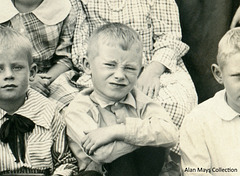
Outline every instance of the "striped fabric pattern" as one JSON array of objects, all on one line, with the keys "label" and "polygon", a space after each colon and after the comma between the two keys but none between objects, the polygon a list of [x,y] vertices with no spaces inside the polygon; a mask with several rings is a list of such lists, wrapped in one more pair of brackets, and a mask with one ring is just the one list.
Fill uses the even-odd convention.
[{"label": "striped fabric pattern", "polygon": [[[76,165],[72,164],[76,162],[72,156],[67,146],[65,135],[65,124],[64,120],[62,116],[56,109],[55,104],[37,92],[31,89],[29,89],[26,100],[23,106],[19,108],[20,109],[15,112],[26,117],[30,119],[35,123],[35,127],[33,132],[25,134],[26,152],[26,158],[25,163],[21,161],[17,164],[8,144],[2,143],[0,140],[0,173],[6,171],[20,172],[24,166],[26,172],[32,172],[32,170],[42,170],[50,169],[51,173],[68,173],[62,175],[71,175],[72,171],[76,169]],[[2,117],[7,113],[4,110],[0,109],[0,126],[8,119]]]}]

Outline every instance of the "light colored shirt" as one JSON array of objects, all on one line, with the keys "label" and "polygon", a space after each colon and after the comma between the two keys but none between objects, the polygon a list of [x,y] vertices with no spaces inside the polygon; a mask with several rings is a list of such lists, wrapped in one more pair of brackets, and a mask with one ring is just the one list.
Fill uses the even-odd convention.
[{"label": "light colored shirt", "polygon": [[13,28],[24,35],[30,40],[33,45],[33,60],[38,66],[39,72],[47,72],[55,63],[62,64],[70,68],[72,67],[71,56],[71,52],[72,40],[75,26],[76,22],[76,16],[75,12],[71,8],[71,4],[69,0],[44,0],[36,9],[31,12],[25,13],[21,13],[16,9],[11,0],[1,0],[0,13],[0,25],[9,26]]},{"label": "light colored shirt", "polygon": [[180,147],[182,155],[182,168],[185,176],[193,176],[197,175],[202,176],[208,176],[212,175],[217,176],[240,176],[240,115],[236,112],[227,104],[225,96],[225,89],[216,93],[214,97],[204,102],[196,107],[185,119],[182,126],[180,136]]},{"label": "light colored shirt", "polygon": [[[66,142],[65,129],[65,122],[62,116],[56,109],[56,105],[45,97],[39,93],[32,89],[29,89],[25,102],[15,113],[22,115],[31,120],[35,123],[35,127],[33,131],[25,134],[26,151],[25,158],[25,164],[20,159],[20,162],[15,162],[15,158],[10,149],[9,144],[6,144],[0,141],[0,174],[4,171],[12,171],[17,173],[20,169],[24,167],[27,174],[28,170],[35,169],[41,170],[50,169],[52,173],[66,176],[67,175],[71,175],[74,169],[76,170],[76,166],[72,163],[76,162],[76,159],[72,157]],[[8,119],[3,117],[6,113],[4,110],[0,109],[0,126]]]},{"label": "light colored shirt", "polygon": [[[121,156],[131,152],[141,146],[155,146],[170,147],[176,144],[177,136],[177,131],[170,118],[163,108],[144,94],[136,89],[133,89],[126,97],[126,98],[118,102],[110,102],[102,98],[94,92],[85,94],[78,94],[70,104],[66,111],[65,115],[67,126],[67,134],[69,137],[69,144],[78,161],[80,170],[89,169],[99,170],[102,163],[109,163]],[[124,141],[115,141],[99,148],[90,156],[85,153],[80,143],[81,139],[85,136],[84,131],[94,130],[101,127],[113,125],[119,123],[123,123],[125,126],[125,132],[126,132]]]},{"label": "light colored shirt", "polygon": [[[188,51],[189,47],[181,41],[182,37],[180,24],[178,7],[175,0],[79,0],[78,6],[79,12],[76,27],[74,34],[74,39],[72,49],[72,56],[73,64],[82,71],[82,60],[86,54],[88,37],[92,35],[93,31],[102,25],[111,22],[119,22],[128,25],[137,31],[143,43],[143,58],[144,66],[146,66],[153,61],[159,62],[168,68],[161,76],[159,82],[160,86],[160,90],[156,100],[161,103],[161,104],[170,115],[174,124],[179,128],[180,128],[185,115],[197,105],[197,95],[193,83],[189,74],[186,69],[181,57]],[[84,85],[88,86],[92,83],[83,75],[78,81],[79,85]],[[179,143],[171,150],[179,154]]]}]

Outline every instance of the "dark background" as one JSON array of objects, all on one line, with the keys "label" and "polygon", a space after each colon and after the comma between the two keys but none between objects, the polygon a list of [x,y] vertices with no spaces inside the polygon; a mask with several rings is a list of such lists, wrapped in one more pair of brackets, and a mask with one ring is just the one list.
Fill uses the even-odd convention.
[{"label": "dark background", "polygon": [[185,64],[192,78],[196,88],[198,95],[199,99],[199,103],[211,97],[219,90],[223,88],[222,86],[217,83],[212,75],[211,70],[211,64],[216,63],[217,47],[219,41],[229,28],[231,23],[232,18],[235,12],[239,5],[239,0],[176,0],[179,7],[180,17],[183,37],[183,41],[190,46],[190,50],[183,58]]}]

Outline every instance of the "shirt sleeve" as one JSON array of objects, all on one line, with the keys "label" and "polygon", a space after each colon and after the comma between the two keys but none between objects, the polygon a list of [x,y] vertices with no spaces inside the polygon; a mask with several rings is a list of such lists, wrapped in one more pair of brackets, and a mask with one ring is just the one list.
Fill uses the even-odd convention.
[{"label": "shirt sleeve", "polygon": [[52,126],[53,140],[54,138],[52,149],[52,153],[54,168],[54,172],[53,174],[68,176],[77,174],[77,160],[73,157],[67,144],[66,135],[66,128],[65,123],[62,116],[59,112],[56,112],[54,120],[52,122]]},{"label": "shirt sleeve", "polygon": [[[211,160],[204,138],[203,127],[201,122],[200,121],[196,119],[196,115],[195,115],[191,114],[187,116],[183,122],[180,133],[180,141],[181,159],[182,167],[184,174],[184,176],[211,176],[211,174],[209,173],[199,172],[195,172],[198,168],[210,169],[211,167]],[[194,170],[190,169],[195,169],[195,171]]]},{"label": "shirt sleeve", "polygon": [[77,14],[76,13],[74,9],[72,8],[68,16],[63,22],[62,28],[59,39],[57,48],[56,49],[54,59],[54,63],[57,64],[62,64],[71,69],[73,64],[72,63],[71,49],[73,42],[73,36],[76,23]]},{"label": "shirt sleeve", "polygon": [[74,66],[75,67],[80,70],[83,70],[82,65],[82,61],[86,54],[87,47],[89,35],[89,27],[88,23],[86,19],[86,15],[83,9],[83,6],[81,2],[80,1],[76,1],[78,2],[74,5],[78,7],[77,16],[76,28],[75,29],[73,42],[72,51],[72,59]]},{"label": "shirt sleeve", "polygon": [[[70,139],[69,141],[69,145],[72,150],[78,161],[78,165],[80,170],[90,169],[99,170],[98,165],[102,163],[107,163],[111,162],[117,158],[121,156],[131,152],[138,148],[138,147],[124,142],[118,141],[113,142],[101,147],[97,150],[95,151],[93,155],[90,156],[85,153],[81,145],[81,139],[85,136],[84,131],[87,131],[99,128],[96,122],[92,116],[88,115],[90,114],[79,109],[81,108],[75,108],[80,106],[77,102],[73,101],[69,106],[65,114],[65,117],[67,125],[67,135],[68,135]],[[99,116],[98,115],[93,113],[98,112],[97,108],[96,111],[91,111],[91,115],[95,117]],[[87,103],[84,105],[80,104],[83,106],[81,107],[83,110],[85,105],[88,108],[92,106]],[[92,167],[94,168],[88,168],[90,167],[88,166]]]},{"label": "shirt sleeve", "polygon": [[155,41],[154,46],[154,48],[152,60],[156,61],[161,63],[169,69],[169,70],[174,72],[176,70],[177,60],[180,58],[188,51],[189,47],[181,41],[182,37],[180,24],[178,8],[176,2],[173,0],[152,0],[151,9],[150,15],[153,22],[154,29],[153,30],[153,35],[154,33],[153,40]]},{"label": "shirt sleeve", "polygon": [[178,138],[178,134],[176,126],[174,125],[166,111],[161,107],[161,105],[156,102],[150,101],[152,102],[147,103],[144,108],[140,111],[141,114],[139,118],[134,118],[130,117],[126,118],[125,128],[126,130],[125,142],[135,145],[140,146],[154,146],[169,147],[173,147],[176,143]]}]

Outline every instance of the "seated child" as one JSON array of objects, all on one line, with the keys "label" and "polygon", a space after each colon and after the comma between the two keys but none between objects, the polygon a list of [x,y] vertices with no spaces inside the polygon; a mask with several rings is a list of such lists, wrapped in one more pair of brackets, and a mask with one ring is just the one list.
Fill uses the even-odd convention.
[{"label": "seated child", "polygon": [[[56,89],[50,88],[50,84],[62,73],[72,68],[71,53],[71,48],[76,19],[75,11],[73,11],[69,0],[27,0],[23,1],[19,0],[2,0],[0,8],[0,25],[4,26],[8,26],[13,28],[27,37],[31,42],[33,46],[33,61],[38,65],[38,71],[35,77],[35,80],[30,83],[31,87],[48,97]],[[70,0],[74,2],[76,0]]]},{"label": "seated child", "polygon": [[56,105],[48,99],[33,89],[29,88],[29,82],[33,82],[36,72],[36,64],[33,64],[32,57],[32,46],[29,40],[9,27],[4,27],[0,26],[0,111],[0,175],[53,175],[71,175],[76,168],[74,164],[76,160],[72,157],[66,142],[65,133],[65,123],[63,118],[58,111],[55,110]]},{"label": "seated child", "polygon": [[240,129],[240,120],[239,116],[240,110],[240,44],[240,28],[236,28],[227,32],[219,42],[217,60],[217,64],[212,64],[212,71],[217,82],[224,85],[225,89],[216,93],[215,96],[197,106],[184,120],[180,136],[180,147],[182,154],[182,168],[185,176],[193,176],[197,175],[202,176],[208,176],[212,175],[223,176],[240,176],[240,139],[239,135]]},{"label": "seated child", "polygon": [[142,68],[142,43],[137,33],[132,29],[123,24],[117,23],[110,23],[104,25],[96,30],[90,38],[88,47],[87,56],[83,62],[85,72],[92,76],[93,89],[79,93],[69,105],[66,110],[65,116],[67,125],[67,134],[69,138],[69,145],[78,160],[80,171],[94,170],[103,173],[108,172],[109,175],[130,176],[140,176],[144,175],[149,176],[157,176],[161,170],[164,160],[165,148],[174,146],[177,141],[177,130],[168,114],[160,104],[154,101],[139,90],[134,87],[141,72]]}]

